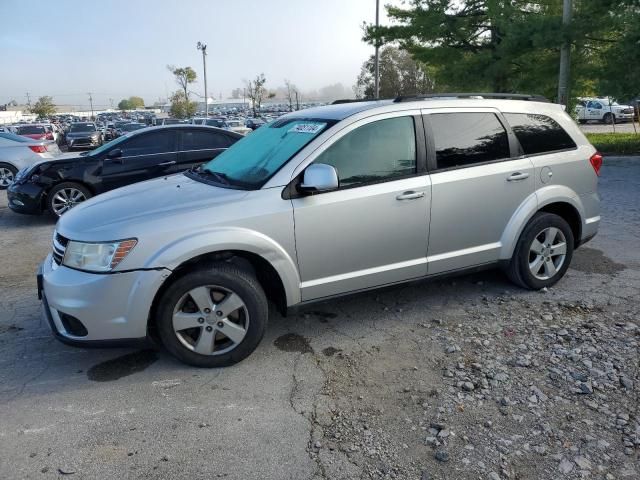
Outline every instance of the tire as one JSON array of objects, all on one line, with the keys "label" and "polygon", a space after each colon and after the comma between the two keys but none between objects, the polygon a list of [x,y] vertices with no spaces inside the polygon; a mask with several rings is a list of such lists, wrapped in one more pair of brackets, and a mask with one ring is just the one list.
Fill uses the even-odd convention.
[{"label": "tire", "polygon": [[608,112],[603,117],[603,122],[606,124],[612,124],[614,120],[615,122],[615,117],[612,113]]},{"label": "tire", "polygon": [[13,165],[6,163],[0,162],[0,190],[4,190],[8,188],[15,180],[16,175],[18,171]]},{"label": "tire", "polygon": [[[160,338],[166,349],[175,357],[185,363],[193,366],[209,368],[233,365],[249,356],[257,347],[264,335],[268,319],[268,304],[264,291],[253,274],[232,264],[226,263],[214,263],[211,268],[198,270],[188,273],[171,284],[162,295],[157,308],[157,327]],[[225,300],[233,302],[231,307],[242,305],[232,310],[224,311]],[[205,305],[209,305],[210,309],[207,313]],[[179,328],[180,322],[185,328]],[[192,297],[194,291],[198,294]],[[198,297],[198,303],[193,299]]]},{"label": "tire", "polygon": [[58,218],[76,205],[87,200],[93,196],[91,192],[84,186],[80,184],[72,182],[64,182],[54,186],[48,193],[47,202],[47,206],[50,213]]},{"label": "tire", "polygon": [[[512,257],[505,271],[510,281],[523,288],[536,290],[551,286],[558,282],[565,274],[570,264],[574,249],[574,236],[569,224],[560,216],[545,212],[538,212],[529,222],[520,236]],[[555,246],[564,243],[564,255],[562,247],[549,250],[546,246],[550,240]],[[533,251],[535,239],[540,247],[544,247],[540,254]],[[558,233],[549,240],[554,231],[549,229],[556,229]],[[553,267],[544,259],[549,258]],[[537,274],[532,273],[538,268]],[[548,230],[550,236],[545,236]]]},{"label": "tire", "polygon": [[587,122],[587,120],[579,119],[578,122],[580,124],[586,124]]}]

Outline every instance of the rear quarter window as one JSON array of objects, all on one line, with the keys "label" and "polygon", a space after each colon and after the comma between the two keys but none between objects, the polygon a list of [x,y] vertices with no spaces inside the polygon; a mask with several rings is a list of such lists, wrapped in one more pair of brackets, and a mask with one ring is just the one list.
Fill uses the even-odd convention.
[{"label": "rear quarter window", "polygon": [[521,145],[525,155],[533,155],[576,148],[576,144],[566,131],[553,119],[545,115],[536,114],[504,113],[505,118],[510,125]]}]

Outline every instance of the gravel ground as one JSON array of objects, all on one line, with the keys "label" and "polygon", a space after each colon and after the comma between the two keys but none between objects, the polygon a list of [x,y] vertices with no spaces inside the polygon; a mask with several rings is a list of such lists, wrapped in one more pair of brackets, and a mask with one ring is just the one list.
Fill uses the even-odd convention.
[{"label": "gravel ground", "polygon": [[7,210],[5,193],[0,193],[0,441],[0,478],[185,478],[270,479],[477,479],[640,478],[640,328],[640,253],[640,158],[606,158],[602,179],[603,219],[599,236],[575,253],[573,265],[561,282],[546,292],[531,292],[512,287],[498,271],[402,286],[317,305],[289,319],[273,313],[267,335],[258,350],[240,365],[220,370],[198,370],[179,364],[160,350],[83,350],[65,346],[52,339],[38,312],[34,281],[35,266],[49,251],[53,222],[45,217],[22,217]]}]

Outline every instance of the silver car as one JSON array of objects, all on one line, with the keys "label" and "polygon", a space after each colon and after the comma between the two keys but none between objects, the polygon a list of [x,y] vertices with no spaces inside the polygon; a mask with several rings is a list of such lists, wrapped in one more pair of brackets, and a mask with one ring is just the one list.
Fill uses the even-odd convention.
[{"label": "silver car", "polygon": [[56,157],[61,153],[56,143],[48,140],[35,140],[6,131],[0,133],[0,190],[5,190],[15,180],[17,173],[21,170],[48,159],[52,159]]},{"label": "silver car", "polygon": [[562,108],[536,97],[508,95],[463,96],[451,95],[444,98],[429,96],[372,102],[355,102],[313,108],[288,114],[247,136],[199,170],[140,183],[100,195],[76,207],[59,220],[53,239],[53,251],[42,264],[38,280],[44,313],[58,339],[76,345],[117,343],[156,337],[174,356],[191,365],[209,367],[228,366],[248,356],[258,345],[265,331],[270,305],[286,313],[290,308],[346,294],[427,277],[498,266],[520,287],[535,289],[552,286],[564,276],[575,249],[595,235],[601,222],[597,186],[602,159]]}]

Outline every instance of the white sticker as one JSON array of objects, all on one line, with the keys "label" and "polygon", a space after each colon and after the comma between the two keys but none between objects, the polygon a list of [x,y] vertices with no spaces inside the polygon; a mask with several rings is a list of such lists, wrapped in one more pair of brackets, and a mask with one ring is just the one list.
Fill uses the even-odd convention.
[{"label": "white sticker", "polygon": [[291,128],[288,132],[301,133],[305,133],[314,134],[320,131],[326,124],[322,123],[319,124],[315,123],[300,123]]}]

